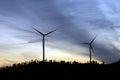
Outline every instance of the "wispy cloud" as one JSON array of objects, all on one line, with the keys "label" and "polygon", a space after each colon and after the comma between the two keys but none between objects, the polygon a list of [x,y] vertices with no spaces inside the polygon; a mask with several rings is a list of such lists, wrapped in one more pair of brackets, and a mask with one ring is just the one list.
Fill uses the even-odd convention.
[{"label": "wispy cloud", "polygon": [[[72,52],[72,50],[76,54],[84,55],[84,52],[80,51],[83,47],[84,48],[88,49],[88,47],[82,46],[81,43],[90,41],[97,33],[99,35],[96,40],[94,44],[95,50],[95,56],[107,62],[112,62],[116,61],[119,57],[119,51],[116,45],[116,47],[115,48],[113,42],[117,40],[115,38],[116,31],[113,31],[110,27],[114,25],[118,25],[119,24],[115,21],[119,18],[113,18],[112,12],[113,12],[115,16],[118,12],[110,11],[116,9],[120,6],[117,5],[114,9],[113,6],[117,4],[111,4],[111,2],[107,1],[106,2],[102,0],[103,1],[97,0],[92,1],[86,0],[67,0],[69,1],[63,0],[36,0],[27,0],[15,1],[17,0],[10,1],[6,0],[4,1],[0,0],[0,17],[1,17],[0,21],[1,25],[0,24],[0,28],[5,31],[1,34],[12,35],[13,40],[14,39],[19,39],[23,41],[16,41],[21,43],[22,42],[26,41],[29,43],[34,42],[38,42],[41,37],[38,35],[34,33],[34,31],[31,26],[34,26],[41,31],[46,33],[47,32],[54,29],[58,29],[55,33],[50,35],[52,37],[48,37],[49,40],[46,42],[50,43],[50,42],[54,44],[48,44],[51,45],[52,48],[57,48],[61,50],[66,50]],[[23,35],[25,35],[23,37],[19,37]],[[109,47],[109,45],[114,47]],[[74,46],[70,48],[69,49],[70,46]],[[112,6],[112,8],[110,7],[108,6]],[[12,33],[10,32],[12,29]],[[109,58],[106,57],[109,56]],[[115,20],[113,21],[110,20]],[[108,39],[113,39],[111,40]]]}]

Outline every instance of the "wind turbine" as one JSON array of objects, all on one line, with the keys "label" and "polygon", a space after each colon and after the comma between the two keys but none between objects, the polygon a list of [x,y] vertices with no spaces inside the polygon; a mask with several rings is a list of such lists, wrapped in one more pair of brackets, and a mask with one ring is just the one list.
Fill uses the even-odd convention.
[{"label": "wind turbine", "polygon": [[42,40],[43,44],[42,42],[43,52],[43,63],[45,60],[45,37],[50,34],[54,32],[55,31],[57,30],[55,30],[51,31],[45,34],[41,32],[35,28],[33,26],[33,29],[41,35],[42,35],[43,39]]},{"label": "wind turbine", "polygon": [[93,50],[93,46],[92,45],[95,40],[97,36],[96,36],[88,43],[83,43],[81,44],[89,45],[90,55],[90,63],[92,63],[92,55],[91,55]]}]

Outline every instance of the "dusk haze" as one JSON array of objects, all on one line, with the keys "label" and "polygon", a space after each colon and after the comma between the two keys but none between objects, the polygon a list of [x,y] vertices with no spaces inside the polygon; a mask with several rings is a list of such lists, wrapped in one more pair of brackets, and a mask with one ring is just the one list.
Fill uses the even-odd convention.
[{"label": "dusk haze", "polygon": [[[88,63],[94,61],[92,60],[102,63],[108,64],[113,63],[119,60],[120,58],[120,0],[0,0],[0,67],[19,63],[27,61],[36,60],[36,59],[42,61],[48,60],[63,61],[70,61],[70,62],[74,61],[82,63]],[[87,46],[81,43],[89,43],[93,40],[92,45],[92,51],[88,44]],[[43,41],[43,36],[45,36],[45,37]],[[43,35],[40,34],[45,34]]]}]

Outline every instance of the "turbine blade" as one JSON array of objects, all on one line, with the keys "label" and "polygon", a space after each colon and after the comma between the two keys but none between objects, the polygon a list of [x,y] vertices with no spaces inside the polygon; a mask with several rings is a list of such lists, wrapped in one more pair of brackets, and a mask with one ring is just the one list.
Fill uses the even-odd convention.
[{"label": "turbine blade", "polygon": [[91,49],[94,54],[95,52],[92,46],[90,46]]},{"label": "turbine blade", "polygon": [[120,26],[115,26],[115,28],[120,28]]},{"label": "turbine blade", "polygon": [[97,36],[97,34],[90,43],[91,45],[93,43]]},{"label": "turbine blade", "polygon": [[33,29],[39,33],[39,34],[44,35],[44,34],[35,28],[33,26]]},{"label": "turbine blade", "polygon": [[54,31],[51,31],[45,34],[46,36],[56,31],[57,30],[52,30]]},{"label": "turbine blade", "polygon": [[91,45],[88,43],[82,43],[80,44]]},{"label": "turbine blade", "polygon": [[32,40],[27,43],[36,43],[41,41],[37,39],[38,40]]}]

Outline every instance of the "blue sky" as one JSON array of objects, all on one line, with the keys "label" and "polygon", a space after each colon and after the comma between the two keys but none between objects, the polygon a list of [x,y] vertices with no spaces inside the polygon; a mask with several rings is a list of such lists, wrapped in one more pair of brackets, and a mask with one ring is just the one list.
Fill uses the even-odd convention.
[{"label": "blue sky", "polygon": [[34,27],[41,31],[41,32],[46,33],[52,30],[56,29],[58,30],[54,33],[49,35],[46,39],[46,58],[48,59],[65,60],[74,60],[82,62],[88,61],[89,59],[89,47],[81,44],[82,43],[91,41],[92,38],[96,35],[98,35],[93,45],[94,47],[94,52],[92,55],[93,59],[104,61],[107,63],[111,63],[116,61],[119,60],[120,54],[120,41],[119,37],[120,33],[119,34],[120,17],[119,15],[120,11],[119,0],[65,0],[10,0],[12,1],[6,0],[0,0],[0,33],[1,31],[0,38],[0,65],[7,65],[12,63],[21,62],[33,59],[42,59],[42,49],[41,45],[42,37],[31,28]]}]

